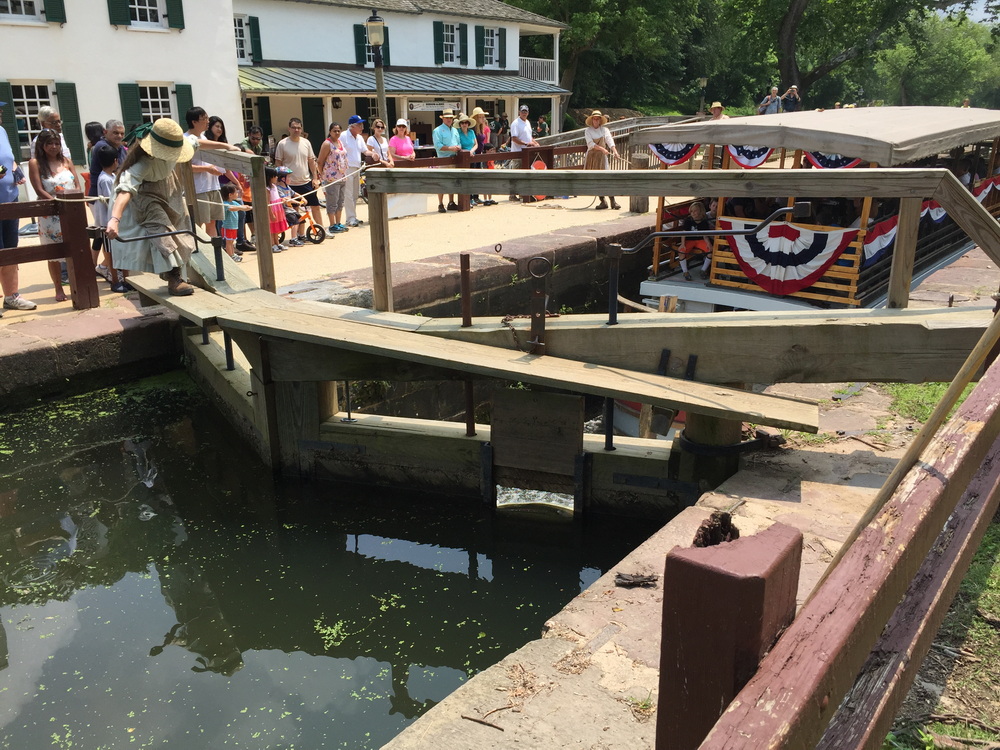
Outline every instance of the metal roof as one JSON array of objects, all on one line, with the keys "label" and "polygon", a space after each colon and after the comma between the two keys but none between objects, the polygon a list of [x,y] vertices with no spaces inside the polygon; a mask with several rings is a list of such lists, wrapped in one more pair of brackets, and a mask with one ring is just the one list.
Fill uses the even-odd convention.
[{"label": "metal roof", "polygon": [[[388,95],[458,95],[486,97],[511,95],[530,96],[552,96],[572,93],[552,83],[533,80],[516,75],[480,75],[464,73],[411,73],[384,70],[385,89]],[[240,88],[246,94],[322,94],[371,95],[376,89],[374,69],[354,69],[356,70],[288,67],[256,67],[244,66],[239,69]]]},{"label": "metal roof", "polygon": [[670,125],[643,130],[633,135],[633,143],[707,143],[776,147],[833,153],[874,162],[887,167],[909,163],[921,158],[946,152],[954,147],[1000,137],[1000,111],[984,109],[928,106],[924,107],[879,107],[797,112]]}]

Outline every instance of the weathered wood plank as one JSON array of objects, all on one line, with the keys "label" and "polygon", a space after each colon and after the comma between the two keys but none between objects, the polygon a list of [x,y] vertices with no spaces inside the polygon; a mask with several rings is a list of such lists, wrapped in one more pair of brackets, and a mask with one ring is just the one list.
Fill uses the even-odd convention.
[{"label": "weathered wood plank", "polygon": [[218,313],[229,312],[247,307],[226,296],[197,291],[190,296],[178,297],[169,295],[166,283],[155,274],[147,273],[135,273],[128,276],[129,283],[143,294],[177,313],[185,319],[198,325],[213,324]]},{"label": "weathered wood plank", "polygon": [[493,458],[494,467],[504,467],[544,472],[573,477],[576,469],[576,460],[583,450],[584,401],[582,397],[563,394],[540,393],[507,389],[496,392],[493,397],[491,415]]},{"label": "weathered wood plank", "polygon": [[904,308],[908,306],[922,203],[920,198],[907,197],[901,199],[895,246],[893,251],[888,292],[887,308]]},{"label": "weathered wood plank", "polygon": [[371,169],[366,172],[366,185],[370,193],[456,193],[576,195],[600,195],[685,197],[695,195],[724,195],[728,197],[751,197],[763,195],[796,195],[852,197],[926,197],[933,195],[948,171],[943,169],[785,170],[616,170],[596,172],[581,170],[464,170],[458,169],[410,170]]},{"label": "weathered wood plank", "polygon": [[[553,356],[652,373],[657,371],[663,349],[671,350],[667,375],[683,378],[689,355],[698,355],[695,379],[701,382],[724,383],[740,380],[753,383],[871,381],[908,382],[950,381],[993,318],[989,308],[930,310],[842,310],[832,313],[826,311],[690,314],[681,313],[621,315],[617,326],[606,326],[607,315],[571,315],[546,320],[546,349]],[[460,319],[429,319],[418,329],[422,334],[513,349],[512,334],[495,319],[478,319],[471,328],[462,328]],[[523,341],[529,322],[515,319],[512,323]]]},{"label": "weathered wood plank", "polygon": [[817,750],[842,750],[846,748],[880,749],[898,711],[924,660],[993,517],[1000,502],[1000,439],[993,446],[919,570],[904,599],[897,608],[861,671],[853,687],[817,746]]},{"label": "weathered wood plank", "polygon": [[949,215],[990,258],[995,264],[1000,265],[1000,225],[988,210],[949,172],[940,183],[933,196],[949,214]]},{"label": "weathered wood plank", "polygon": [[370,194],[368,202],[369,212],[372,261],[374,306],[377,311],[393,312],[393,298],[389,236],[387,195],[383,193]]},{"label": "weathered wood plank", "polygon": [[702,746],[703,750],[813,747],[822,734],[954,508],[1000,432],[1000,366],[992,366],[956,414],[922,454],[922,460],[908,472],[891,499],[817,591],[760,666],[759,671],[727,709]]},{"label": "weathered wood plank", "polygon": [[217,319],[225,329],[250,331],[264,336],[309,342],[346,350],[365,352],[486,376],[526,382],[544,386],[642,402],[709,415],[813,432],[818,429],[818,409],[816,403],[777,398],[693,382],[545,356],[536,356],[465,343],[409,334],[386,328],[378,328],[330,319],[319,319],[286,310],[265,310],[253,312],[237,312]]}]

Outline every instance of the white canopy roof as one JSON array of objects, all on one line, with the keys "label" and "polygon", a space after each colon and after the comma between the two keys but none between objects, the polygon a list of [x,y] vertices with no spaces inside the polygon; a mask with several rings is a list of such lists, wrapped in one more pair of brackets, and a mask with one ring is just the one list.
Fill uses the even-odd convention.
[{"label": "white canopy roof", "polygon": [[871,107],[775,114],[661,126],[640,131],[632,136],[639,143],[686,143],[782,147],[849,156],[888,167],[909,163],[921,158],[946,152],[955,147],[1000,137],[1000,111],[974,108],[942,107]]}]

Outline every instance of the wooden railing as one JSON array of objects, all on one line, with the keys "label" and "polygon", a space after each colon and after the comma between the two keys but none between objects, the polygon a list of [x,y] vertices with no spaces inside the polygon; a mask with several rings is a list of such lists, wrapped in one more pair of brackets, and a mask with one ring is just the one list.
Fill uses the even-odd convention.
[{"label": "wooden railing", "polygon": [[523,77],[532,80],[553,83],[559,83],[556,79],[556,66],[554,60],[537,58],[521,57],[519,61],[519,74]]},{"label": "wooden railing", "polygon": [[72,307],[79,310],[98,307],[100,303],[91,247],[87,231],[88,222],[84,194],[78,190],[71,190],[60,194],[60,200],[5,203],[0,205],[0,220],[59,216],[63,242],[13,248],[0,248],[0,265],[12,265],[22,263],[66,259],[70,283]]}]

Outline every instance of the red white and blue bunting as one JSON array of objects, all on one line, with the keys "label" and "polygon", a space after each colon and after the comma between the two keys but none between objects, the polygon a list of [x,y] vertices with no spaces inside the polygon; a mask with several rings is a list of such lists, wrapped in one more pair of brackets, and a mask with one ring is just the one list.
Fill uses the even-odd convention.
[{"label": "red white and blue bunting", "polygon": [[[819,231],[785,222],[773,222],[755,235],[727,235],[726,239],[740,267],[749,279],[769,293],[781,296],[795,293],[817,282],[857,236],[858,229],[844,229]],[[750,229],[758,223],[719,219],[718,228],[724,233],[729,231]]]},{"label": "red white and blue bunting", "polygon": [[817,151],[805,152],[806,159],[817,168],[824,169],[843,169],[855,167],[863,161],[859,158],[846,157],[840,154],[830,154]]},{"label": "red white and blue bunting", "polygon": [[773,152],[773,148],[765,147],[747,146],[727,145],[727,149],[731,157],[739,167],[746,169],[752,169],[757,167],[766,162]]},{"label": "red white and blue bunting", "polygon": [[662,143],[650,144],[650,147],[653,152],[662,162],[668,166],[684,163],[692,157],[700,148],[700,144]]}]

